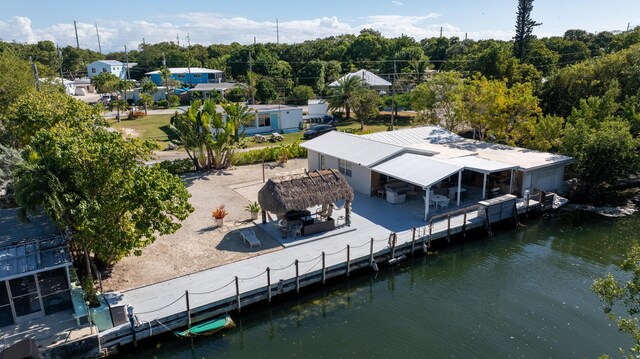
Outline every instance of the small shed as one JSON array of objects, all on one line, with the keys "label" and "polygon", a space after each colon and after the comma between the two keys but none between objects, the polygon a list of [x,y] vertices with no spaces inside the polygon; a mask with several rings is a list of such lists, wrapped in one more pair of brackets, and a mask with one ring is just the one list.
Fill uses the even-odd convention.
[{"label": "small shed", "polygon": [[282,216],[291,211],[301,211],[315,206],[330,205],[340,201],[345,201],[345,222],[350,224],[350,204],[354,197],[354,191],[340,172],[333,169],[329,169],[293,175],[277,177],[269,179],[258,193],[258,201],[262,209],[262,222],[266,223],[266,211]]}]

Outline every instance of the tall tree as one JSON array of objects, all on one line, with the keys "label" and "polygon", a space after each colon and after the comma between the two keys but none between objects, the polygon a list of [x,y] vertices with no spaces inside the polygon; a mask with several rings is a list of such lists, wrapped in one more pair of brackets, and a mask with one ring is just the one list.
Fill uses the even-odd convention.
[{"label": "tall tree", "polygon": [[380,97],[376,90],[372,90],[363,89],[354,93],[351,103],[351,105],[355,114],[360,121],[361,126],[360,130],[363,131],[364,127],[365,120],[367,120],[377,116],[379,110],[378,107],[380,103]]},{"label": "tall tree", "polygon": [[90,253],[109,264],[131,254],[139,255],[143,247],[153,242],[158,235],[174,233],[181,227],[180,221],[184,220],[193,209],[188,201],[189,195],[184,183],[177,177],[156,166],[147,166],[142,162],[149,157],[155,145],[136,139],[124,139],[118,132],[110,132],[100,127],[59,124],[47,131],[39,131],[23,153],[24,163],[18,167],[15,173],[15,190],[17,203],[23,208],[22,214],[35,213],[43,209],[55,223],[70,233],[74,247],[84,251],[87,267]]},{"label": "tall tree", "polygon": [[531,19],[530,15],[533,8],[533,0],[518,0],[518,4],[516,28],[516,33],[514,39],[515,40],[514,47],[514,56],[520,60],[524,60],[528,54],[529,44],[534,27],[541,25],[541,24]]},{"label": "tall tree", "polygon": [[153,103],[154,95],[158,90],[157,86],[149,77],[145,77],[142,82],[141,87],[141,98],[144,104],[145,116],[147,115],[147,111],[148,105]]},{"label": "tall tree", "polygon": [[338,86],[332,89],[328,101],[330,110],[336,110],[344,108],[346,116],[346,120],[350,118],[351,110],[351,99],[354,94],[365,86],[362,81],[358,76],[351,76],[338,80]]}]

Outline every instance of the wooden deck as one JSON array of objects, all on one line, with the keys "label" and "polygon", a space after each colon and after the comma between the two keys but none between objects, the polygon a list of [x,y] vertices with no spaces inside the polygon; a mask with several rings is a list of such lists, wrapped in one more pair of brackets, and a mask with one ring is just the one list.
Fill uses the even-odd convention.
[{"label": "wooden deck", "polygon": [[[108,300],[112,305],[130,304],[137,319],[134,332],[131,325],[125,325],[100,333],[102,348],[111,351],[122,345],[185,326],[189,323],[211,318],[256,302],[269,300],[273,296],[298,290],[302,287],[320,282],[332,277],[346,275],[355,270],[371,266],[372,261],[379,262],[405,254],[422,251],[430,241],[434,241],[474,228],[486,226],[485,221],[479,217],[477,207],[472,207],[436,217],[430,224],[400,206],[392,205],[373,198],[357,195],[353,205],[351,231],[324,238],[270,253],[121,293],[106,293]],[[530,207],[538,206],[538,202],[531,201]]]}]

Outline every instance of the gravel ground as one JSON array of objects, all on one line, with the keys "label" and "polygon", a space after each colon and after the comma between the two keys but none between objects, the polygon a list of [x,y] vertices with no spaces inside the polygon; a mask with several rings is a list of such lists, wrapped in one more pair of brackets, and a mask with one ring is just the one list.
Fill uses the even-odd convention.
[{"label": "gravel ground", "polygon": [[[109,277],[103,279],[104,291],[130,289],[170,279],[250,257],[282,249],[281,245],[258,227],[253,228],[262,243],[261,247],[250,248],[239,239],[237,229],[254,226],[249,213],[243,208],[249,203],[257,200],[257,193],[262,185],[262,172],[261,165],[239,166],[222,172],[190,174],[182,177],[191,193],[190,202],[196,210],[182,223],[182,228],[174,234],[159,237],[154,243],[143,249],[141,256],[127,257],[115,265]],[[267,166],[265,172],[267,178],[294,172],[301,172],[306,166],[306,159],[291,160],[283,167],[275,167]],[[229,212],[223,227],[217,229],[211,216],[211,211],[220,204],[224,204]]]}]

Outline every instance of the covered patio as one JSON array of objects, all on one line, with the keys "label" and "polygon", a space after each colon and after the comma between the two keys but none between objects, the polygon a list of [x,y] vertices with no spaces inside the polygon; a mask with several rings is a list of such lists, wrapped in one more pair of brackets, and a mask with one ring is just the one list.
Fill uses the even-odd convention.
[{"label": "covered patio", "polygon": [[423,208],[424,214],[424,220],[427,220],[431,211],[441,213],[451,209],[474,204],[481,200],[511,193],[513,186],[515,166],[482,159],[475,156],[468,156],[444,161],[440,159],[412,153],[405,153],[375,166],[371,168],[372,183],[377,189],[374,194],[390,203],[411,207],[419,206]]},{"label": "covered patio", "polygon": [[[354,196],[354,192],[341,173],[336,170],[330,169],[286,176],[276,177],[268,180],[260,190],[258,194],[258,201],[262,210],[262,224],[269,223],[281,233],[282,238],[298,237],[302,238],[334,230],[338,225],[350,226],[351,222],[350,206]],[[333,213],[344,210],[344,214],[337,217]],[[275,219],[270,216],[275,214]]]}]

